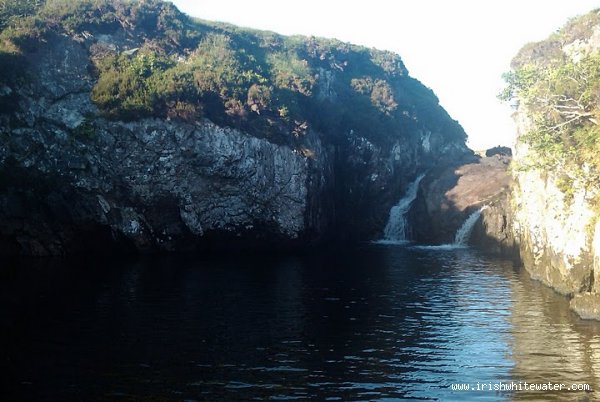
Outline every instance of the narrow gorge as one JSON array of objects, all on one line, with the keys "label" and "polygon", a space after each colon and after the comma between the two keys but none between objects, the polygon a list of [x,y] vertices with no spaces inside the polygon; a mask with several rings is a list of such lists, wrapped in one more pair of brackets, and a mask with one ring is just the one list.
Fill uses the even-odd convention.
[{"label": "narrow gorge", "polygon": [[466,135],[460,125],[449,117],[431,91],[409,75],[398,55],[324,39],[285,36],[192,20],[167,3],[152,1],[129,6],[108,4],[96,9],[84,2],[74,7],[49,5],[3,33],[0,129],[0,255],[44,256],[106,251],[133,252],[304,247],[330,241],[415,241],[428,244],[450,244],[466,219],[484,206],[470,241],[484,250],[521,259],[532,276],[566,295],[577,295],[572,305],[596,304],[594,272],[598,270],[594,161],[581,161],[579,167],[556,159],[541,167],[532,162],[542,145],[531,140],[541,105],[521,95],[534,84],[529,73],[548,64],[570,63],[577,67],[596,57],[599,46],[597,12],[570,22],[560,33],[543,42],[526,46],[514,60],[505,97],[519,100],[515,115],[520,134],[513,161],[505,150],[480,158],[465,146]]},{"label": "narrow gorge", "polygon": [[[435,92],[415,78],[422,72],[396,53],[315,36],[287,35],[194,18],[173,5],[198,5],[186,0],[0,0],[0,333],[3,400],[169,401],[318,400],[545,400],[595,400],[600,384],[600,75],[600,10],[576,17],[545,40],[525,45],[514,58],[498,101],[510,104],[517,127],[516,142],[474,152],[462,125],[449,114]],[[435,56],[428,69],[468,68],[455,45],[481,57],[478,41],[453,41],[450,58],[439,47],[454,32],[432,23],[432,11],[467,29],[491,47],[482,9],[467,18],[459,12],[445,16],[441,1],[433,9],[402,2],[400,15],[389,12],[389,3],[336,5],[335,12],[306,1],[301,11],[251,3],[264,16],[299,17],[308,9],[332,21],[359,14],[351,29],[365,33],[369,17],[391,30],[385,34],[402,43],[415,42],[422,53]],[[426,27],[436,43],[415,32],[395,37],[401,15]],[[455,78],[464,87],[480,85],[475,73],[471,81]],[[492,114],[482,107],[473,112],[493,123]],[[232,0],[228,12],[243,5]]]}]

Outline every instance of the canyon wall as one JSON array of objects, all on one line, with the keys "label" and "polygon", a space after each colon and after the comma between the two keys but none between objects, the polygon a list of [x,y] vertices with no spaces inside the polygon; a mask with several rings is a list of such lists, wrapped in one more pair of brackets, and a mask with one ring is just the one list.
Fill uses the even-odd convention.
[{"label": "canyon wall", "polygon": [[511,170],[514,180],[511,196],[507,200],[508,223],[525,268],[533,277],[563,294],[572,296],[571,307],[584,318],[600,318],[600,299],[596,295],[599,289],[598,275],[600,248],[598,158],[598,103],[600,31],[600,14],[596,10],[588,14],[571,20],[559,31],[543,41],[526,45],[513,60],[512,70],[507,76],[507,88],[502,96],[513,103],[518,133]]},{"label": "canyon wall", "polygon": [[78,252],[185,250],[250,247],[259,248],[304,246],[330,239],[373,239],[380,235],[390,209],[417,175],[429,169],[453,166],[474,157],[465,145],[466,136],[459,124],[448,116],[431,90],[409,75],[399,56],[328,39],[289,37],[195,20],[180,13],[170,3],[155,0],[143,2],[102,1],[42,6],[27,16],[15,16],[3,29],[0,52],[0,255],[61,255]]}]

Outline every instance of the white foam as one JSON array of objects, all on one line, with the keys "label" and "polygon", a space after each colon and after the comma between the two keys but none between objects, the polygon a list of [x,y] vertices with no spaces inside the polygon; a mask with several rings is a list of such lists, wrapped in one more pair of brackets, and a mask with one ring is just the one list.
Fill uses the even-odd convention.
[{"label": "white foam", "polygon": [[459,245],[466,246],[471,234],[476,222],[479,220],[482,211],[488,207],[484,206],[471,214],[465,221],[461,227],[457,231],[455,235],[454,242],[455,245]]},{"label": "white foam", "polygon": [[417,245],[411,246],[411,248],[423,250],[442,251],[447,251],[461,249],[465,249],[469,247],[465,245],[461,245],[452,243],[452,244],[430,245]]},{"label": "white foam", "polygon": [[392,240],[380,239],[382,240],[377,240],[371,241],[371,244],[381,245],[400,246],[404,246],[410,244],[411,242],[407,240]]},{"label": "white foam", "polygon": [[415,181],[409,184],[405,194],[396,205],[391,208],[388,221],[384,230],[384,241],[406,241],[408,233],[408,225],[406,219],[406,215],[415,199],[416,199],[420,182],[425,175],[421,174]]}]

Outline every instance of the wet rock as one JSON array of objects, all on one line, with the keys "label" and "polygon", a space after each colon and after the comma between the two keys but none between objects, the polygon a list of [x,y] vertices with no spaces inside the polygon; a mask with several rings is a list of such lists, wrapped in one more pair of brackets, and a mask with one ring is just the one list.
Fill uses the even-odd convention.
[{"label": "wet rock", "polygon": [[[506,193],[510,183],[510,176],[507,170],[509,159],[499,156],[494,156],[456,167],[430,173],[422,183],[419,195],[411,212],[411,220],[415,239],[421,242],[432,243],[447,243],[452,241],[457,230],[472,212],[485,205],[490,206]],[[491,211],[483,216],[491,216]],[[479,231],[479,236],[484,232]]]},{"label": "wet rock", "polygon": [[471,244],[488,253],[500,255],[511,258],[518,262],[520,257],[518,240],[515,236],[514,227],[514,218],[511,203],[511,195],[510,190],[506,188],[490,201],[486,202],[486,208],[482,210],[481,218],[475,226],[470,240]]},{"label": "wet rock", "polygon": [[570,304],[570,308],[574,311],[583,319],[587,319],[600,320],[600,294],[587,292],[585,293],[577,294],[571,299]]}]

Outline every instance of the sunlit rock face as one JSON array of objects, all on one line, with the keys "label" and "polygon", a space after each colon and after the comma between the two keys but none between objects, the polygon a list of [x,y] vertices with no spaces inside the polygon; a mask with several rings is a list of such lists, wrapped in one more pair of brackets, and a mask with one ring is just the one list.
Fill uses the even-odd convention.
[{"label": "sunlit rock face", "polygon": [[[557,186],[560,172],[531,168],[523,170],[516,169],[512,172],[515,180],[512,195],[512,208],[514,212],[514,233],[520,244],[521,255],[525,268],[531,273],[532,277],[539,280],[563,294],[573,294],[594,289],[594,269],[595,253],[593,244],[598,242],[595,230],[597,215],[594,211],[589,191],[578,181],[573,183],[572,192],[568,198]],[[518,138],[532,129],[532,124],[526,106],[520,105],[514,117],[517,124]],[[532,155],[528,145],[517,140],[514,157],[515,163],[526,162]]]},{"label": "sunlit rock face", "polygon": [[[545,164],[535,164],[536,160],[544,158],[543,152],[533,150],[526,136],[538,130],[540,107],[534,102],[521,99],[516,104],[514,118],[517,125],[517,142],[514,148],[514,183],[511,196],[512,231],[520,247],[521,258],[525,267],[532,277],[566,295],[576,295],[599,290],[598,275],[600,244],[600,231],[598,227],[598,211],[595,199],[597,185],[584,179],[590,174],[590,165],[585,162],[576,165],[570,161],[555,163],[553,168],[540,168]],[[598,51],[600,43],[597,11],[569,22],[560,32],[558,36],[552,36],[544,41],[524,47],[513,62],[516,67],[532,63],[544,66],[550,63],[566,62],[578,63],[585,56]],[[592,294],[583,298],[579,297],[573,298],[572,306],[582,317],[593,318],[596,298]],[[590,152],[586,149],[573,149],[572,152]],[[571,134],[563,133],[561,139],[568,138]],[[564,177],[569,178],[568,184],[564,184]]]},{"label": "sunlit rock face", "polygon": [[593,292],[584,292],[586,293],[581,293],[574,296],[570,303],[571,309],[575,311],[581,318],[586,319],[600,320],[600,294]]},{"label": "sunlit rock face", "polygon": [[[585,189],[576,187],[571,199],[567,200],[565,195],[556,185],[557,176],[555,172],[536,169],[514,172],[515,184],[513,189],[514,227],[515,234],[521,244],[521,255],[525,267],[533,277],[552,287],[560,293],[571,294],[590,290],[593,285],[593,255],[592,244],[594,232],[593,227],[594,216]],[[515,118],[519,135],[527,133],[532,127],[528,112],[524,106],[520,106]],[[526,161],[530,156],[529,146],[519,142],[515,148],[515,162]]]},{"label": "sunlit rock face", "polygon": [[514,189],[515,230],[521,244],[521,253],[526,269],[536,278],[564,294],[577,293],[591,289],[593,282],[593,268],[594,254],[592,247],[594,231],[593,226],[594,214],[586,200],[585,191],[578,191],[574,194],[572,202],[566,203],[564,194],[555,186],[552,172],[527,171],[516,174],[517,184]]}]

